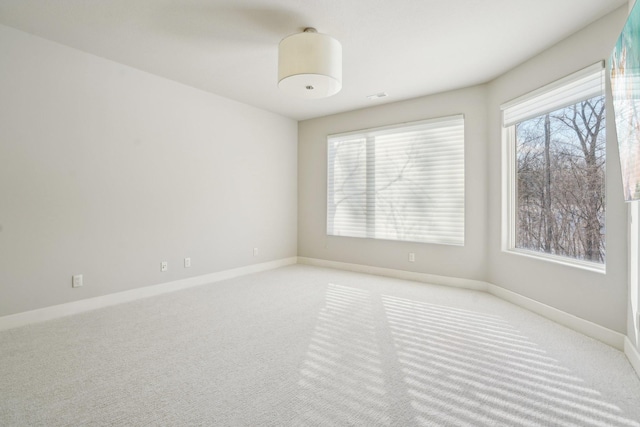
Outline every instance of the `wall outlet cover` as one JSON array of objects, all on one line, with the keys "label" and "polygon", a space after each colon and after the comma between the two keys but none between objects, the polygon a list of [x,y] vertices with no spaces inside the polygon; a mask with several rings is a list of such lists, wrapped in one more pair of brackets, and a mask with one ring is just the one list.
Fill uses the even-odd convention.
[{"label": "wall outlet cover", "polygon": [[72,287],[76,288],[77,287],[82,287],[83,285],[83,276],[81,275],[73,275],[72,278]]}]

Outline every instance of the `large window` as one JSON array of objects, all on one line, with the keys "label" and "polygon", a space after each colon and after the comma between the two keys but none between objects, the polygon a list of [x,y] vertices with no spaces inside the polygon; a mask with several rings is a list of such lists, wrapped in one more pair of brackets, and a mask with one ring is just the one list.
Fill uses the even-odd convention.
[{"label": "large window", "polygon": [[605,265],[605,102],[603,82],[604,73],[602,64],[597,64],[503,106],[505,137],[508,153],[507,159],[508,165],[508,250],[548,256],[594,267]]},{"label": "large window", "polygon": [[328,136],[328,180],[327,235],[460,245],[464,245],[464,119],[463,115]]}]

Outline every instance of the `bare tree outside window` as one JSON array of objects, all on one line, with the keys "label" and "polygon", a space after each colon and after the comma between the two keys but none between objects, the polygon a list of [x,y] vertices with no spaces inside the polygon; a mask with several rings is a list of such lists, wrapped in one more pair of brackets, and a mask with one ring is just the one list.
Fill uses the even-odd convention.
[{"label": "bare tree outside window", "polygon": [[516,247],[523,249],[598,263],[605,263],[605,101],[603,96],[598,96],[516,124],[517,199],[516,214]]}]

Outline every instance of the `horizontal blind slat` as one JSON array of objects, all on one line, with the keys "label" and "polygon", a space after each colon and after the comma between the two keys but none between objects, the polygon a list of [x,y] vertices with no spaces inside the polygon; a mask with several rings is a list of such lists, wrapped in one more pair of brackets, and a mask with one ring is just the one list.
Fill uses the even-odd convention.
[{"label": "horizontal blind slat", "polygon": [[543,87],[531,93],[504,104],[501,108],[503,113],[503,126],[508,127],[520,122],[533,118],[594,97],[599,96],[603,93],[604,79],[604,62],[600,62]]}]

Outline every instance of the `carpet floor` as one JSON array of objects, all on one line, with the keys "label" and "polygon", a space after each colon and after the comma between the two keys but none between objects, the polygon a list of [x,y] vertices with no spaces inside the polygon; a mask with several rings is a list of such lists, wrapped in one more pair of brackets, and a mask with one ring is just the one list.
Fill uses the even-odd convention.
[{"label": "carpet floor", "polygon": [[485,293],[308,266],[296,265],[0,332],[0,426],[8,426],[444,426],[640,426],[640,381],[622,352]]}]

